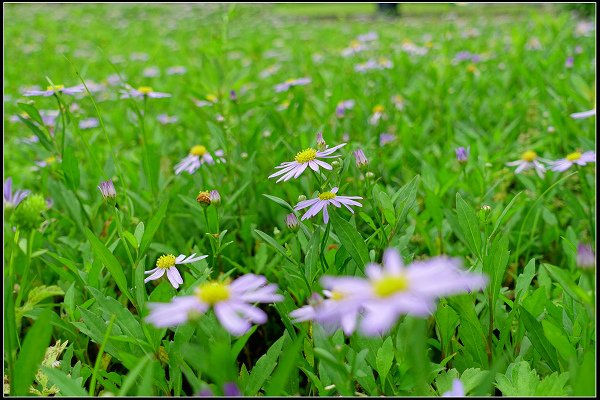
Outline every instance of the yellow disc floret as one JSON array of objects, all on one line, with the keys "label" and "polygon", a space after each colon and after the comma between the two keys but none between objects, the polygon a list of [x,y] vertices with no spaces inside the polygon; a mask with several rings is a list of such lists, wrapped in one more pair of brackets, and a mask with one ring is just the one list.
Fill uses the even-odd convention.
[{"label": "yellow disc floret", "polygon": [[143,86],[142,86],[137,89],[138,91],[139,92],[145,95],[150,93],[154,91],[153,90],[151,87]]},{"label": "yellow disc floret", "polygon": [[571,153],[566,156],[566,160],[571,161],[579,160],[581,158],[582,154],[579,152],[574,152],[572,153]]},{"label": "yellow disc floret", "polygon": [[296,154],[295,159],[298,163],[306,163],[315,159],[316,157],[317,152],[316,150],[311,148],[308,148],[303,151],[299,152]]},{"label": "yellow disc floret", "polygon": [[200,300],[211,305],[227,300],[230,296],[230,292],[227,285],[219,282],[208,282],[201,285],[197,290],[196,294]]},{"label": "yellow disc floret", "polygon": [[521,159],[528,162],[532,162],[533,160],[537,158],[537,154],[535,151],[529,150],[525,152],[522,155]]},{"label": "yellow disc floret", "polygon": [[64,89],[64,85],[56,85],[52,86],[47,86],[47,90],[58,91]]},{"label": "yellow disc floret", "polygon": [[207,153],[207,150],[205,146],[200,145],[196,145],[192,147],[190,151],[190,155],[202,156]]},{"label": "yellow disc floret", "polygon": [[336,194],[335,194],[331,192],[323,192],[318,195],[319,199],[324,200],[328,200],[332,199],[336,197]]},{"label": "yellow disc floret", "polygon": [[175,264],[176,259],[174,255],[170,254],[166,254],[168,255],[162,255],[157,261],[156,266],[159,268],[163,269],[167,269],[173,267]]},{"label": "yellow disc floret", "polygon": [[373,288],[376,295],[380,297],[388,297],[399,292],[405,291],[408,287],[409,283],[408,279],[404,276],[387,276],[377,281],[373,284]]},{"label": "yellow disc floret", "polygon": [[343,293],[335,290],[331,292],[331,297],[329,297],[333,300],[337,300],[336,301],[344,299],[347,296]]},{"label": "yellow disc floret", "polygon": [[200,191],[196,199],[198,203],[199,203],[202,205],[206,205],[206,206],[210,205],[212,201],[211,199],[210,192],[208,191],[202,191],[201,193]]},{"label": "yellow disc floret", "polygon": [[385,109],[384,106],[380,105],[376,105],[373,109],[373,113],[382,113],[384,110]]}]

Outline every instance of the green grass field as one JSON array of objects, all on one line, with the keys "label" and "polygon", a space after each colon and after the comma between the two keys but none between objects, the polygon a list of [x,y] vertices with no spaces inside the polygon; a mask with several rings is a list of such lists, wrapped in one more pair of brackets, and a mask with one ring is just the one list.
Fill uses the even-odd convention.
[{"label": "green grass field", "polygon": [[4,393],[15,396],[192,396],[196,395],[293,396],[591,396],[595,395],[595,261],[596,217],[595,113],[585,119],[575,114],[596,108],[595,22],[558,5],[401,4],[401,18],[378,17],[375,4],[147,4],[6,4],[4,34]]}]

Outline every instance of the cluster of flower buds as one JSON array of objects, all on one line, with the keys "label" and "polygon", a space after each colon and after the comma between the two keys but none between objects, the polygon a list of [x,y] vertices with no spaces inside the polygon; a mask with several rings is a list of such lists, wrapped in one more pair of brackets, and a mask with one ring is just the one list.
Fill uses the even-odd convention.
[{"label": "cluster of flower buds", "polygon": [[203,206],[207,206],[211,205],[218,206],[221,204],[221,198],[220,193],[216,190],[212,190],[210,191],[201,191],[196,198],[197,202],[201,204]]}]

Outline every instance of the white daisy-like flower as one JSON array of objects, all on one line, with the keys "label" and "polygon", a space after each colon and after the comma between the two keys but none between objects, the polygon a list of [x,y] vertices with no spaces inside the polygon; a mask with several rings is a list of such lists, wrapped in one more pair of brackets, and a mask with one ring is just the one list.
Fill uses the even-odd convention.
[{"label": "white daisy-like flower", "polygon": [[552,162],[551,169],[553,171],[557,171],[562,172],[567,170],[575,164],[582,166],[588,163],[596,163],[596,155],[594,151],[589,151],[582,153],[577,151],[567,155],[565,158]]},{"label": "white daisy-like flower", "polygon": [[309,207],[311,208],[302,216],[301,220],[304,220],[318,214],[323,209],[323,219],[326,224],[329,220],[329,215],[326,207],[330,204],[339,208],[343,205],[352,213],[355,213],[350,206],[355,206],[362,207],[362,205],[355,200],[362,200],[362,197],[354,196],[337,196],[338,187],[334,187],[331,191],[320,193],[316,198],[299,202],[294,209],[296,211]]},{"label": "white daisy-like flower", "polygon": [[83,92],[83,88],[80,86],[76,86],[67,88],[63,85],[56,85],[52,86],[48,86],[45,91],[39,90],[28,90],[23,93],[24,96],[45,96],[45,97],[54,95],[56,93],[60,93],[65,94],[72,95]]},{"label": "white daisy-like flower", "polygon": [[207,255],[196,257],[196,253],[194,253],[187,257],[183,254],[181,254],[177,257],[171,254],[163,255],[157,259],[156,268],[143,272],[146,274],[152,274],[144,280],[144,284],[152,280],[156,280],[163,276],[166,272],[168,280],[176,290],[180,284],[183,284],[183,280],[179,272],[176,267],[176,265],[192,263],[208,257]]},{"label": "white daisy-like flower", "polygon": [[146,86],[142,86],[136,89],[129,86],[127,90],[121,90],[121,99],[128,98],[162,98],[171,97],[169,93],[156,92],[150,87]]},{"label": "white daisy-like flower", "polygon": [[146,320],[157,327],[167,327],[180,325],[188,321],[193,314],[203,314],[213,307],[216,317],[225,329],[234,335],[241,336],[251,328],[252,323],[261,324],[265,323],[267,319],[267,314],[252,304],[257,303],[270,303],[282,301],[284,297],[276,293],[278,285],[268,284],[265,276],[250,274],[246,274],[236,279],[230,283],[213,281],[204,283],[196,287],[193,295],[176,297],[169,303],[147,303],[151,311]]},{"label": "white daisy-like flower", "polygon": [[529,150],[523,153],[520,160],[518,160],[506,163],[507,166],[518,166],[514,172],[517,174],[529,169],[534,168],[539,177],[543,179],[545,172],[545,167],[540,161],[548,163],[551,161],[539,157],[535,151]]},{"label": "white daisy-like flower", "polygon": [[214,153],[216,159],[210,154],[205,146],[200,145],[196,145],[191,148],[190,153],[175,166],[175,174],[180,175],[183,171],[187,171],[191,175],[203,164],[213,165],[216,162],[225,163],[224,154],[224,150],[216,150]]},{"label": "white daisy-like flower", "polygon": [[582,119],[591,117],[596,115],[596,111],[595,109],[591,109],[591,110],[580,112],[570,114],[571,118],[576,119]]},{"label": "white daisy-like flower", "polygon": [[331,171],[334,168],[329,164],[319,159],[337,158],[340,155],[332,155],[336,150],[346,145],[346,143],[342,143],[342,144],[322,150],[316,150],[312,148],[308,148],[298,153],[295,157],[294,161],[288,162],[284,162],[275,168],[280,170],[268,177],[271,178],[282,175],[276,182],[287,181],[293,178],[297,179],[309,166],[313,171],[318,172],[320,167]]}]

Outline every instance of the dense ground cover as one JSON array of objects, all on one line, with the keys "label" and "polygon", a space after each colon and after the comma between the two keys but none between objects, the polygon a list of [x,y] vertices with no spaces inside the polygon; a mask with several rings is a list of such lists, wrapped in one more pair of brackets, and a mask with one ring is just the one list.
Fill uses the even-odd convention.
[{"label": "dense ground cover", "polygon": [[[595,119],[570,115],[595,108],[595,24],[554,7],[441,6],[425,11],[407,5],[402,19],[346,19],[297,17],[298,6],[138,5],[5,5],[4,393],[16,394],[98,395],[192,395],[200,393],[259,395],[440,395],[450,391],[472,395],[593,395],[595,390],[595,261],[585,250],[595,242]],[[274,175],[282,163],[295,161],[293,176]],[[303,201],[319,197],[329,214]],[[321,322],[298,321],[298,308],[305,316]],[[385,264],[384,274],[369,263]]]}]

